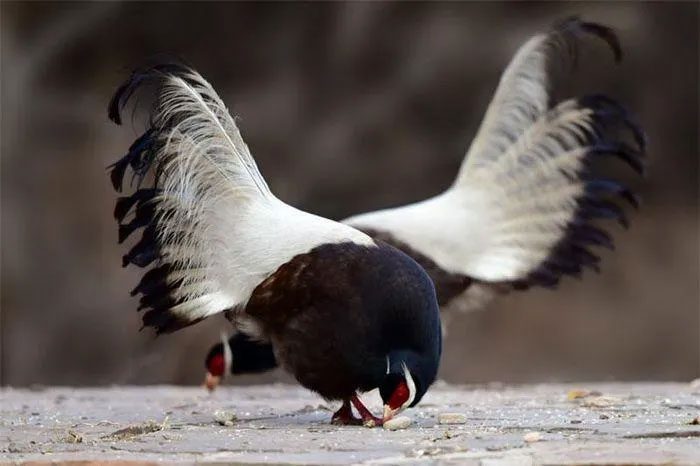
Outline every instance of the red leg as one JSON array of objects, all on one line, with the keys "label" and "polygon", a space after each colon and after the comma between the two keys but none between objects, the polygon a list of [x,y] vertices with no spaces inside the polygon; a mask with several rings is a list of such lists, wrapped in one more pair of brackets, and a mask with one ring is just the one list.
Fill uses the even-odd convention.
[{"label": "red leg", "polygon": [[356,394],[351,397],[352,403],[358,411],[361,417],[363,425],[368,427],[382,426],[383,420],[375,416],[367,409]]},{"label": "red leg", "polygon": [[354,417],[350,403],[350,400],[345,400],[339,410],[334,413],[331,420],[331,424],[336,425],[359,425],[363,422],[359,419]]}]

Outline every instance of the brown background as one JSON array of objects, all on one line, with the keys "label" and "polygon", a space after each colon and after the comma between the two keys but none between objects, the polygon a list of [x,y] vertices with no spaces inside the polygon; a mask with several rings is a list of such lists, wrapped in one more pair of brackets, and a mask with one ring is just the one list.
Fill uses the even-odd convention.
[{"label": "brown background", "polygon": [[[567,93],[605,92],[627,104],[649,132],[650,176],[644,180],[626,177],[642,194],[645,202],[627,233],[611,225],[619,245],[614,253],[604,253],[603,274],[567,281],[557,292],[537,291],[502,298],[486,311],[451,318],[441,376],[450,381],[527,381],[613,379],[689,379],[700,376],[698,286],[698,3],[331,3],[327,4],[165,3],[2,3],[2,384],[199,383],[205,351],[228,324],[220,317],[159,340],[137,330],[141,324],[128,291],[137,280],[137,270],[119,268],[121,254],[111,213],[115,197],[104,168],[126,150],[137,130],[116,127],[107,122],[105,108],[112,91],[133,67],[158,54],[179,57],[194,65],[211,81],[234,112],[241,116],[240,126],[272,189],[290,204],[336,219],[358,212],[415,201],[437,193],[452,180],[504,66],[521,43],[556,20],[575,14],[616,27],[627,55],[621,65],[614,65],[607,50],[593,40],[586,47]],[[285,378],[276,372],[263,380]]]}]

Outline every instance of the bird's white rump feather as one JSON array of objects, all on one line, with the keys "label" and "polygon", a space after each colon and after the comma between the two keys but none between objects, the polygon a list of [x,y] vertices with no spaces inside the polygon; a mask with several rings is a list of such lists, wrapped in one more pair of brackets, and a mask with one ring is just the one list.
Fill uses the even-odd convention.
[{"label": "bird's white rump feather", "polygon": [[[617,184],[603,182],[591,184],[585,166],[596,155],[615,154],[635,166],[638,162],[635,151],[607,133],[611,120],[636,130],[620,108],[610,100],[600,97],[567,100],[556,105],[551,102],[557,66],[562,67],[575,53],[576,41],[581,33],[591,33],[603,38],[619,57],[619,46],[613,32],[603,26],[571,19],[547,33],[534,36],[522,46],[504,72],[476,136],[466,155],[454,184],[440,195],[418,203],[354,216],[343,221],[359,229],[386,233],[433,261],[445,271],[470,277],[483,282],[515,282],[525,279],[552,258],[551,269],[539,271],[539,279],[551,284],[562,273],[574,273],[589,256],[579,243],[566,237],[573,232],[582,241],[599,239],[606,234],[578,224],[587,218],[586,203],[590,201],[596,206],[599,199],[591,194],[630,194]],[[617,211],[606,203],[595,212],[614,215]]]},{"label": "bird's white rump feather", "polygon": [[[261,175],[232,117],[210,84],[194,71],[188,70],[177,74],[161,73],[157,101],[151,116],[151,132],[155,141],[152,161],[158,193],[151,202],[155,205],[154,223],[159,254],[158,263],[169,267],[166,283],[170,286],[169,295],[174,304],[156,312],[168,314],[182,326],[219,312],[244,306],[257,285],[295,256],[327,243],[352,242],[369,246],[375,244],[368,236],[348,226],[295,209],[276,198]],[[166,327],[168,319],[155,319]]]}]

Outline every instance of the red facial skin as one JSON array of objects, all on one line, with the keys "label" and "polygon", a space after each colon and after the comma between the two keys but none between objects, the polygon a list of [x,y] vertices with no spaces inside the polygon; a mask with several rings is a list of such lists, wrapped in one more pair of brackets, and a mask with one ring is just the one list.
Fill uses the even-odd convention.
[{"label": "red facial skin", "polygon": [[397,386],[390,398],[387,404],[393,410],[399,409],[408,400],[410,393],[409,389],[405,381],[401,381]]},{"label": "red facial skin", "polygon": [[223,377],[225,370],[225,360],[223,354],[217,354],[211,358],[208,364],[208,370],[211,375],[219,377]]}]

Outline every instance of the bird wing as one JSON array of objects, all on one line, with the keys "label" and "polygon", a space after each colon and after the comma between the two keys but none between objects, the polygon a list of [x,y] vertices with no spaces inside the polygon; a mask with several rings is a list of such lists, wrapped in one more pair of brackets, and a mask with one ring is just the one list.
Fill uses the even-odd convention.
[{"label": "bird wing", "polygon": [[148,309],[143,316],[144,326],[154,327],[158,333],[171,332],[223,311],[240,309],[245,305],[255,287],[287,261],[322,244],[348,242],[369,245],[375,244],[370,237],[348,226],[295,209],[275,197],[261,175],[233,119],[212,86],[195,71],[181,65],[160,65],[137,71],[118,89],[109,106],[109,116],[117,124],[121,123],[120,114],[128,100],[143,86],[155,89],[155,100],[150,115],[150,123],[145,133],[134,142],[128,153],[111,167],[111,179],[116,190],[121,192],[126,171],[131,170],[136,187],[131,194],[118,199],[114,214],[119,224],[119,242],[125,241],[136,229],[143,229],[142,237],[123,258],[123,265],[151,266],[131,294],[140,294],[140,309]]},{"label": "bird wing", "polygon": [[[599,218],[613,218],[626,225],[627,220],[616,200],[624,199],[637,206],[636,196],[618,182],[601,178],[593,167],[595,160],[610,156],[619,157],[641,173],[645,143],[643,133],[620,105],[602,95],[554,102],[552,95],[561,72],[573,66],[579,40],[586,35],[598,36],[608,43],[618,61],[622,55],[615,33],[606,27],[572,18],[529,40],[518,51],[504,72],[476,136],[468,151],[453,185],[440,195],[415,204],[358,215],[344,220],[346,224],[382,237],[389,237],[410,253],[439,268],[443,274],[460,277],[473,284],[507,284],[506,288],[526,288],[532,285],[555,286],[563,275],[579,275],[584,267],[598,268],[599,259],[589,248],[593,246],[613,247],[610,235],[591,221]],[[474,294],[483,292],[484,286],[475,286],[461,298],[474,298]],[[445,286],[436,281],[438,295],[445,293]]]}]

